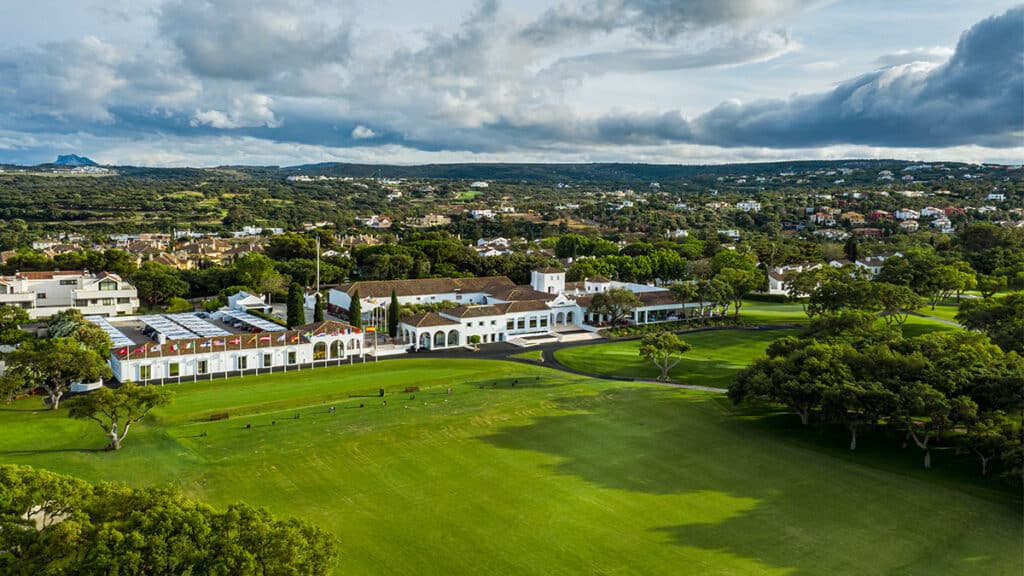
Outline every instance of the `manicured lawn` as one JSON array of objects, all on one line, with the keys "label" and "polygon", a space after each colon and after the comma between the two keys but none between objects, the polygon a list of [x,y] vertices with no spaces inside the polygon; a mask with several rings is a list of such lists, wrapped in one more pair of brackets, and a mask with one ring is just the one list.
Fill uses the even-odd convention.
[{"label": "manicured lawn", "polygon": [[[35,465],[88,478],[177,486],[218,506],[240,500],[267,507],[281,516],[302,516],[335,532],[342,555],[335,574],[557,574],[1021,574],[1024,551],[1019,503],[995,481],[967,475],[946,454],[937,454],[933,472],[919,470],[917,451],[900,451],[880,434],[866,437],[854,455],[829,433],[798,429],[793,416],[734,408],[721,396],[664,387],[599,381],[517,363],[426,358],[402,360],[175,386],[177,401],[134,430],[120,453],[93,451],[104,443],[95,425],[68,419],[65,412],[38,411],[38,398],[0,408],[0,461]],[[229,411],[230,420],[209,423],[209,414]],[[379,386],[388,388],[387,407],[375,395]],[[390,393],[411,385],[421,386],[417,394]]]},{"label": "manicured lawn", "polygon": [[461,201],[472,201],[483,192],[476,190],[468,190],[459,193],[456,198],[456,200]]},{"label": "manicured lawn", "polygon": [[517,358],[538,361],[543,361],[543,357],[541,351],[536,350],[529,351],[513,355],[510,357]]},{"label": "manicured lawn", "polygon": [[[769,343],[784,336],[797,334],[800,330],[750,330],[729,329],[687,333],[679,335],[693,347],[669,374],[672,381],[697,385],[724,388],[730,387],[737,373],[754,359],[761,356]],[[630,378],[657,378],[661,371],[639,357],[639,340],[624,341],[567,348],[555,352],[555,358],[568,367],[590,373]]]},{"label": "manicured lawn", "polygon": [[[759,324],[808,324],[808,317],[800,303],[784,303],[753,301],[744,301],[743,305],[740,310],[740,318]],[[732,309],[730,314],[735,313]]]},{"label": "manicured lawn", "polygon": [[955,317],[959,310],[959,305],[938,304],[933,310],[930,305],[919,308],[917,312],[924,315],[943,319],[955,322]]}]

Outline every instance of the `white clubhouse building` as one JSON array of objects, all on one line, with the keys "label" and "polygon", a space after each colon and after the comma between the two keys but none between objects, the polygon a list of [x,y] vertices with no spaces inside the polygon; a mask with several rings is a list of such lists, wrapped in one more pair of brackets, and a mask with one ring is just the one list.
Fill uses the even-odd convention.
[{"label": "white clubhouse building", "polygon": [[708,303],[691,303],[684,306],[673,298],[668,289],[648,285],[613,281],[601,277],[589,278],[582,282],[566,283],[564,270],[549,268],[532,272],[530,285],[517,285],[505,276],[474,278],[439,278],[408,280],[355,282],[329,291],[328,309],[333,313],[347,316],[353,297],[358,293],[363,324],[383,331],[387,325],[387,312],[392,292],[401,304],[436,305],[447,303],[456,305],[404,317],[399,322],[399,338],[421,349],[453,348],[476,343],[515,342],[519,339],[548,335],[558,332],[596,331],[599,325],[611,319],[588,311],[594,294],[614,288],[624,288],[639,296],[642,305],[633,309],[628,319],[629,323],[644,324],[677,319],[705,313]]}]

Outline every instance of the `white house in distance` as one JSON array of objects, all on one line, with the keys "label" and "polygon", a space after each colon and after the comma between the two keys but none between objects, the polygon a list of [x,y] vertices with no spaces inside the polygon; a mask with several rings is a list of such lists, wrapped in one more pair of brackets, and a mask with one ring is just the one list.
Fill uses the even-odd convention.
[{"label": "white house in distance", "polygon": [[684,306],[673,298],[668,289],[646,285],[611,281],[605,278],[589,278],[582,282],[566,283],[564,270],[555,267],[532,271],[530,285],[517,285],[505,276],[477,278],[439,278],[407,280],[358,282],[339,286],[329,292],[328,307],[332,313],[347,315],[353,298],[358,291],[363,325],[371,325],[382,331],[387,324],[387,311],[393,291],[400,304],[433,304],[452,303],[457,305],[403,317],[399,323],[399,338],[419,348],[433,349],[466,346],[478,338],[480,343],[507,342],[522,343],[524,339],[550,337],[555,333],[593,333],[598,325],[611,319],[589,312],[594,294],[614,288],[624,288],[636,293],[642,304],[633,310],[627,321],[638,324],[660,322],[704,313],[708,303],[691,303]]},{"label": "white house in distance", "polygon": [[894,256],[903,256],[899,251],[891,254],[881,254],[870,257],[856,259],[855,264],[864,270],[872,276],[877,275],[881,270],[886,260]]},{"label": "white house in distance", "polygon": [[822,263],[804,262],[803,263],[786,265],[773,268],[767,271],[768,281],[768,289],[767,293],[773,295],[788,295],[787,277],[789,273],[797,273],[822,267]]},{"label": "white house in distance", "polygon": [[739,209],[746,212],[759,212],[761,208],[760,202],[749,199],[737,203],[735,206]]},{"label": "white house in distance", "polygon": [[96,274],[85,271],[53,271],[49,272],[18,272],[11,276],[0,276],[0,305],[12,305],[22,307],[27,311],[30,318],[42,318],[73,308],[79,309],[84,315],[113,316],[132,314],[139,306],[137,290],[118,275],[105,272]]}]

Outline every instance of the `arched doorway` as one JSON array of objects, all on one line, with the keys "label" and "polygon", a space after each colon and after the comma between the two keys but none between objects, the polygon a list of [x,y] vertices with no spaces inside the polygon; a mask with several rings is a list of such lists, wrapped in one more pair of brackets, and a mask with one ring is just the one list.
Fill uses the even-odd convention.
[{"label": "arched doorway", "polygon": [[445,333],[442,331],[438,331],[434,336],[434,340],[433,342],[434,348],[441,348],[445,347]]},{"label": "arched doorway", "polygon": [[330,359],[336,359],[344,356],[344,349],[341,340],[336,340],[331,343],[330,348]]},{"label": "arched doorway", "polygon": [[431,340],[429,333],[424,333],[420,335],[420,341],[419,348],[430,349]]},{"label": "arched doorway", "polygon": [[459,346],[459,333],[455,330],[451,330],[448,334],[448,339],[447,344],[449,347],[454,346]]},{"label": "arched doorway", "polygon": [[571,311],[566,314],[566,323],[571,324],[574,320],[572,311]]},{"label": "arched doorway", "polygon": [[556,316],[556,325],[559,325],[564,323],[565,319],[564,313],[562,312],[558,312]]},{"label": "arched doorway", "polygon": [[325,342],[318,342],[314,345],[313,358],[315,360],[322,360],[326,359],[327,347]]}]

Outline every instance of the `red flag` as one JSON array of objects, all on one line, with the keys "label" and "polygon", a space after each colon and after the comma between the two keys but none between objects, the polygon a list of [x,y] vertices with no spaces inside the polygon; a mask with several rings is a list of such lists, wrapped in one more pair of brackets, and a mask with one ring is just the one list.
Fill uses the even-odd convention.
[{"label": "red flag", "polygon": [[233,345],[240,344],[241,342],[241,337],[230,340],[228,343]]},{"label": "red flag", "polygon": [[124,347],[120,349],[117,352],[118,355],[124,355],[128,354],[129,347]]}]

